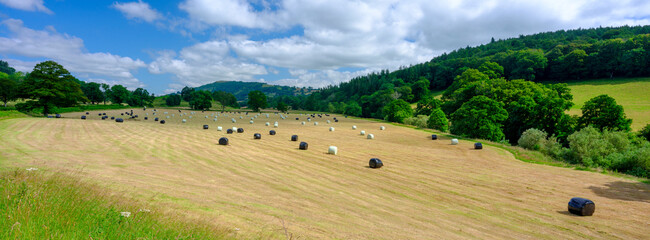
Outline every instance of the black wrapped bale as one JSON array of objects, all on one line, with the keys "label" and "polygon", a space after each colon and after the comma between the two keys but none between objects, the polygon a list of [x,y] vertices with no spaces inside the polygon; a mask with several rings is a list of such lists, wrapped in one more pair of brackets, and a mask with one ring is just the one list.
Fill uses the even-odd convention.
[{"label": "black wrapped bale", "polygon": [[102,113],[102,115],[106,116],[106,113]]},{"label": "black wrapped bale", "polygon": [[136,118],[138,118],[138,115],[133,116]]},{"label": "black wrapped bale", "polygon": [[102,116],[101,112],[100,114],[99,112],[98,116]]},{"label": "black wrapped bale", "polygon": [[219,140],[219,145],[228,145],[229,141],[228,138],[224,137],[221,137]]},{"label": "black wrapped bale", "polygon": [[56,118],[60,118],[63,117],[59,114],[56,114],[55,116]]},{"label": "black wrapped bale", "polygon": [[115,118],[116,117],[111,117],[111,120],[114,120]]},{"label": "black wrapped bale", "polygon": [[203,125],[203,129],[207,129],[205,130],[209,129],[209,126],[208,125]]},{"label": "black wrapped bale", "polygon": [[144,117],[144,120],[148,120],[148,117]]},{"label": "black wrapped bale", "polygon": [[298,141],[298,135],[292,135],[291,137],[291,141]]},{"label": "black wrapped bale", "polygon": [[299,147],[300,150],[307,150],[308,148],[308,144],[305,142],[300,142]]},{"label": "black wrapped bale", "polygon": [[226,133],[227,131],[227,134],[232,134],[233,132],[233,130],[231,129],[227,129]]},{"label": "black wrapped bale", "polygon": [[254,139],[261,139],[261,134],[257,133],[254,134]]},{"label": "black wrapped bale", "polygon": [[295,118],[295,120],[299,120],[299,118]]},{"label": "black wrapped bale", "polygon": [[101,119],[104,120],[108,117],[106,116],[102,116]]},{"label": "black wrapped bale", "polygon": [[84,115],[82,115],[81,118],[82,120],[86,120],[86,116]]},{"label": "black wrapped bale", "polygon": [[271,135],[276,135],[276,131],[274,130],[270,130],[269,133]]},{"label": "black wrapped bale", "polygon": [[125,113],[121,113],[122,117],[124,114]]},{"label": "black wrapped bale", "polygon": [[45,117],[50,118],[54,118],[54,116],[48,115]]},{"label": "black wrapped bale", "polygon": [[338,122],[340,121],[336,119],[333,121]]},{"label": "black wrapped bale", "polygon": [[89,115],[89,112],[86,112],[86,115]]},{"label": "black wrapped bale", "polygon": [[483,148],[482,143],[478,142],[474,144],[475,149],[479,150]]},{"label": "black wrapped bale", "polygon": [[125,121],[121,118],[117,118],[116,117],[115,122],[118,122],[121,123]]},{"label": "black wrapped bale", "polygon": [[161,124],[165,124],[167,122],[165,120],[161,120],[160,123]]},{"label": "black wrapped bale", "polygon": [[159,121],[159,118],[157,117],[153,120],[155,121]]},{"label": "black wrapped bale", "polygon": [[383,163],[380,159],[376,158],[371,158],[369,162],[369,167],[372,168],[381,168],[383,165]]},{"label": "black wrapped bale", "polygon": [[582,216],[592,216],[595,210],[595,203],[592,201],[588,199],[576,197],[572,198],[568,204],[568,209],[571,213]]},{"label": "black wrapped bale", "polygon": [[434,134],[432,134],[431,137],[432,140],[437,140],[438,138],[438,136]]},{"label": "black wrapped bale", "polygon": [[242,128],[238,128],[237,131],[237,133],[244,133],[244,129]]}]

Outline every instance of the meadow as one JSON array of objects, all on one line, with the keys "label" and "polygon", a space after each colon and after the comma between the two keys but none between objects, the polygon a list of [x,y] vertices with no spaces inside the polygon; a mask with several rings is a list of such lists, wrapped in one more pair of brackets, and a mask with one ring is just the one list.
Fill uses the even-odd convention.
[{"label": "meadow", "polygon": [[[180,116],[177,109],[157,109],[155,117],[152,109],[133,109],[138,118],[119,123],[109,120],[100,120],[99,113],[120,117],[124,110],[91,111],[86,120],[79,119],[85,113],[65,113],[63,119],[15,118],[0,121],[0,166],[4,169],[23,169],[35,167],[44,172],[75,172],[79,177],[99,186],[191,219],[207,219],[205,223],[225,228],[224,232],[237,232],[236,238],[275,238],[396,239],[437,239],[498,238],[572,239],[579,238],[640,239],[649,238],[650,185],[631,179],[591,172],[523,162],[502,148],[487,146],[482,150],[473,150],[473,141],[461,140],[459,145],[451,145],[449,136],[441,135],[439,140],[432,141],[428,132],[381,122],[333,116],[316,117],[307,123],[307,115],[290,114],[284,119],[271,112],[268,119],[264,114],[249,122],[254,113],[221,115],[217,112],[201,112]],[[586,197],[596,202],[596,213],[589,218],[568,214],[567,203],[571,197]],[[298,142],[289,141],[293,133],[309,144],[308,150],[298,150]],[[383,169],[368,168],[368,160],[375,156],[384,162]],[[245,133],[226,134],[225,129],[234,127],[245,128]],[[338,146],[339,155],[327,155],[328,146]],[[217,145],[219,137],[229,137],[230,146]],[[360,134],[361,130],[374,134],[375,139],[370,140]],[[168,122],[163,124],[153,121],[156,116]],[[262,139],[254,140],[253,133],[262,133]],[[269,135],[269,130],[277,130],[277,135]],[[217,131],[217,126],[222,126],[225,131]],[[219,115],[215,123],[212,114]],[[210,129],[201,129],[207,123]],[[272,127],[276,120],[279,128]]]}]

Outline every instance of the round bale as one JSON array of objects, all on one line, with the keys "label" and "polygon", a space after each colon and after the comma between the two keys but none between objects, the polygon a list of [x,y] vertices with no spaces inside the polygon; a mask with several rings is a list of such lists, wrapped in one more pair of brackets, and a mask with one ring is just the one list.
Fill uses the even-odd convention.
[{"label": "round bale", "polygon": [[452,139],[451,142],[452,145],[457,145],[459,143],[458,139]]},{"label": "round bale", "polygon": [[57,118],[61,118],[63,117],[59,114],[56,114],[55,117]]},{"label": "round bale", "polygon": [[111,117],[111,120],[114,120],[115,118],[116,117]]},{"label": "round bale", "polygon": [[209,129],[209,125],[203,125],[203,129],[207,129],[205,130]]},{"label": "round bale", "polygon": [[148,120],[148,117],[144,117],[144,120]]},{"label": "round bale", "polygon": [[374,139],[374,135],[372,134],[368,134],[367,137],[367,139]]},{"label": "round bale", "polygon": [[161,124],[165,124],[167,122],[165,120],[161,120],[160,123]]},{"label": "round bale", "polygon": [[255,138],[253,139],[261,139],[261,134],[259,133],[255,133],[253,137]]},{"label": "round bale", "polygon": [[439,137],[435,134],[432,134],[431,137],[432,140],[437,140],[438,138]]},{"label": "round bale", "polygon": [[228,138],[224,137],[221,137],[219,140],[219,145],[228,145],[229,143],[229,142]]},{"label": "round bale", "polygon": [[231,129],[227,129],[227,134],[232,134],[234,131]]},{"label": "round bale", "polygon": [[155,121],[159,121],[159,118],[157,117],[153,120]]},{"label": "round bale", "polygon": [[385,130],[385,127],[384,126],[380,126],[380,130]]},{"label": "round bale", "polygon": [[271,123],[267,122],[266,121],[265,126],[270,126],[270,124]]},{"label": "round bale", "polygon": [[300,150],[307,150],[308,148],[308,144],[305,142],[300,142],[299,147]]},{"label": "round bale", "polygon": [[383,165],[383,163],[380,159],[376,158],[371,158],[369,162],[369,167],[372,168],[381,168]]},{"label": "round bale", "polygon": [[577,197],[573,197],[568,204],[568,209],[570,213],[582,216],[592,216],[595,210],[595,203],[592,201],[588,199]]},{"label": "round bale", "polygon": [[478,142],[474,144],[474,148],[478,150],[483,149],[482,143]]},{"label": "round bale", "polygon": [[329,146],[328,153],[328,154],[337,155],[338,151],[338,148],[335,146]]},{"label": "round bale", "polygon": [[222,126],[218,126],[217,129],[217,131],[222,131],[223,130]]},{"label": "round bale", "polygon": [[357,128],[356,124],[355,126],[354,124],[352,127],[353,130],[356,130]]},{"label": "round bale", "polygon": [[336,130],[335,129],[334,127],[330,127],[329,130],[330,131],[332,132]]},{"label": "round bale", "polygon": [[242,128],[238,128],[237,131],[239,133],[244,133],[244,129]]},{"label": "round bale", "polygon": [[291,141],[298,141],[298,135],[292,135],[291,137]]},{"label": "round bale", "polygon": [[82,120],[86,120],[86,116],[84,115],[82,115],[81,118]]},{"label": "round bale", "polygon": [[276,135],[276,131],[274,130],[270,130],[269,133],[271,135]]},{"label": "round bale", "polygon": [[361,130],[363,131],[360,131],[360,135],[365,135],[366,134],[365,131]]},{"label": "round bale", "polygon": [[116,117],[115,122],[118,122],[121,123],[125,121],[121,118],[117,118]]}]

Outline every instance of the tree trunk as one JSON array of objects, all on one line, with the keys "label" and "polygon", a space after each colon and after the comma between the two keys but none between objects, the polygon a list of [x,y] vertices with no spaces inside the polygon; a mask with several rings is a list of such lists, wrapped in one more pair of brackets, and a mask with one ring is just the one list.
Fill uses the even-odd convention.
[{"label": "tree trunk", "polygon": [[46,103],[44,106],[43,112],[44,116],[47,116],[49,112],[49,107]]}]

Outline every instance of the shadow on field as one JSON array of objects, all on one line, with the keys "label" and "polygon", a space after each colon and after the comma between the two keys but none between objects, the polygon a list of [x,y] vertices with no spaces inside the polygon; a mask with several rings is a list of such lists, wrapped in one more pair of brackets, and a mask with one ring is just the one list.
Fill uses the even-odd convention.
[{"label": "shadow on field", "polygon": [[625,182],[621,181],[607,183],[604,187],[593,186],[589,187],[593,192],[599,196],[608,198],[629,201],[650,202],[650,184],[642,183]]},{"label": "shadow on field", "polygon": [[580,216],[575,214],[570,213],[568,210],[563,210],[565,211],[555,211],[558,213],[564,215],[576,217],[582,217],[584,216]]}]

